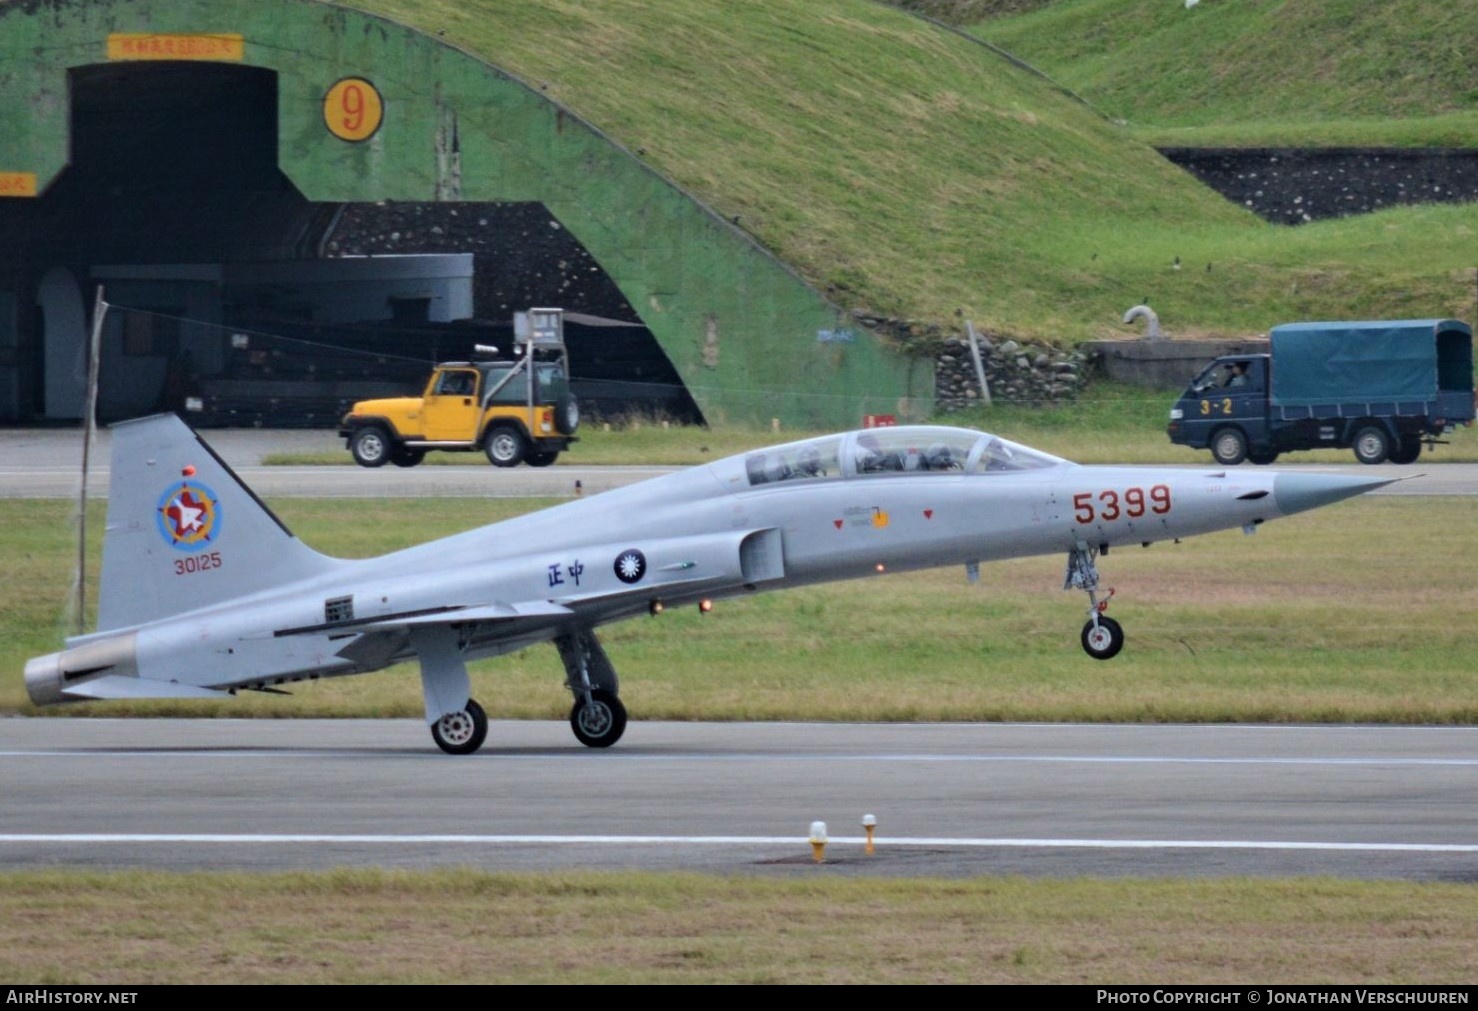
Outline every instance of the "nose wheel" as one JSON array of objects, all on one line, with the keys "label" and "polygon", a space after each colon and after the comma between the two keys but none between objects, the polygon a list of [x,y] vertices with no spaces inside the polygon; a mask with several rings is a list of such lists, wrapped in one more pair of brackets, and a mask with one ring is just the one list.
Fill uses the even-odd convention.
[{"label": "nose wheel", "polygon": [[1115,592],[1111,587],[1100,600],[1099,591],[1099,577],[1095,560],[1099,549],[1081,545],[1069,550],[1064,589],[1076,589],[1087,593],[1090,602],[1089,619],[1082,629],[1081,638],[1082,647],[1089,656],[1099,660],[1107,660],[1117,655],[1123,647],[1125,638],[1121,625],[1105,613]]},{"label": "nose wheel", "polygon": [[1085,624],[1082,631],[1081,640],[1083,648],[1090,657],[1101,660],[1107,660],[1118,654],[1124,645],[1124,634],[1119,622],[1100,613]]}]

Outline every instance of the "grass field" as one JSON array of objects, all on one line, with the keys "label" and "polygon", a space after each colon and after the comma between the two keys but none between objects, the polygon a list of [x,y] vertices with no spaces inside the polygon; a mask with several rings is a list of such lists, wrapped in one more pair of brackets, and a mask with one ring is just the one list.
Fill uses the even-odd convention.
[{"label": "grass field", "polygon": [[801,865],[788,880],[649,874],[499,875],[471,869],[420,874],[365,871],[300,874],[0,873],[0,978],[45,984],[232,983],[312,984],[455,983],[1028,984],[1468,984],[1478,948],[1478,888],[1464,884],[1363,883],[1327,880],[1061,881],[990,878],[948,881],[839,879],[824,866]]},{"label": "grass field", "polygon": [[[1284,320],[1328,318],[1423,318],[1471,313],[1478,205],[1415,208],[1292,229],[1263,223],[1174,168],[1142,140],[971,40],[869,0],[783,0],[722,4],[701,0],[606,0],[355,0],[352,5],[446,37],[567,105],[723,216],[733,219],[842,307],[961,328],[960,313],[988,332],[1066,342],[1132,332],[1119,322],[1128,306],[1148,300],[1172,336],[1253,334]],[[1442,85],[1471,89],[1471,48],[1453,42],[1426,65],[1434,84],[1386,115],[1390,121],[1445,116],[1461,130],[1472,104],[1451,112],[1432,97]],[[1242,64],[1247,50],[1282,42],[1283,20],[1265,4],[1208,3],[1195,12],[1197,24],[1225,20],[1218,9],[1257,8],[1261,34],[1221,34],[1224,52],[1198,50],[1187,73]],[[1306,54],[1317,41],[1332,75],[1346,61],[1345,34],[1317,37],[1311,27],[1298,57],[1279,64],[1306,74],[1281,91],[1284,100],[1318,100],[1318,119],[1367,115],[1359,106],[1341,111]],[[1471,37],[1458,5],[1402,3],[1399,11],[1427,10],[1431,39]],[[1075,37],[1042,34],[1054,46],[1102,47],[1090,10]],[[1184,13],[1175,4],[1138,2],[1124,8]],[[1155,66],[1143,64],[1133,80],[1154,83]],[[1261,97],[1260,81],[1249,83],[1247,101]],[[1121,38],[1135,26],[1106,21]]]},{"label": "grass field", "polygon": [[1126,120],[1135,137],[1157,144],[1229,145],[1478,146],[1478,89],[1474,73],[1478,23],[1472,3],[1437,0],[1321,0],[1317,2],[1207,2],[1188,10],[1183,4],[1148,0],[1057,0],[1020,15],[995,16],[982,5],[942,0],[940,12],[972,24],[975,33],[1010,50],[1080,94],[1112,118]]}]

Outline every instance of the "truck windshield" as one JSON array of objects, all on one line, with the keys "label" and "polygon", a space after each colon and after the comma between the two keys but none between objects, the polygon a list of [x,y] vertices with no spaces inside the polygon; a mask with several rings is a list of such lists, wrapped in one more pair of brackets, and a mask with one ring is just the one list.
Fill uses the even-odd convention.
[{"label": "truck windshield", "polygon": [[1196,393],[1221,385],[1220,380],[1225,366],[1221,363],[1213,362],[1194,378],[1191,383],[1191,390]]}]

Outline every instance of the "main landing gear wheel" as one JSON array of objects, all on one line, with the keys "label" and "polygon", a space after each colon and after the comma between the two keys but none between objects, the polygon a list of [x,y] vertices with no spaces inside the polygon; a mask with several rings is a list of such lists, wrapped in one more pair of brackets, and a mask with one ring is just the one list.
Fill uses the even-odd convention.
[{"label": "main landing gear wheel", "polygon": [[582,693],[578,694],[570,715],[571,727],[578,740],[587,747],[604,748],[615,744],[623,735],[627,721],[627,714],[624,706],[615,694],[597,689],[591,691],[588,704]]},{"label": "main landing gear wheel", "polygon": [[431,725],[431,734],[436,744],[446,753],[458,755],[475,753],[484,742],[488,728],[487,717],[482,707],[475,700],[469,699],[464,710],[447,714]]},{"label": "main landing gear wheel", "polygon": [[1083,648],[1088,655],[1096,659],[1107,660],[1118,654],[1124,645],[1124,633],[1121,626],[1113,619],[1100,614],[1095,620],[1091,619],[1083,627],[1081,639]]},{"label": "main landing gear wheel", "polygon": [[421,463],[425,456],[425,450],[417,448],[397,447],[391,454],[390,459],[395,466],[405,468],[413,467]]}]

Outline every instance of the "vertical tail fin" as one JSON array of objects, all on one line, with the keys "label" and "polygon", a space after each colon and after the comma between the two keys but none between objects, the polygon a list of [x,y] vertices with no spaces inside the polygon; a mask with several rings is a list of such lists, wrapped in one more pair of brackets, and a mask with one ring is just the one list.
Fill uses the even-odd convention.
[{"label": "vertical tail fin", "polygon": [[98,608],[99,631],[137,625],[319,574],[341,563],[311,549],[298,540],[191,428],[174,415],[158,415],[114,425],[109,497]]}]

